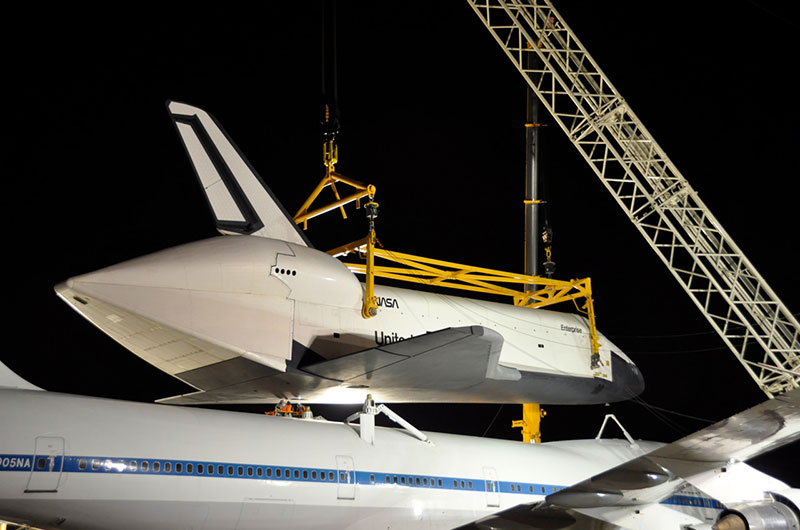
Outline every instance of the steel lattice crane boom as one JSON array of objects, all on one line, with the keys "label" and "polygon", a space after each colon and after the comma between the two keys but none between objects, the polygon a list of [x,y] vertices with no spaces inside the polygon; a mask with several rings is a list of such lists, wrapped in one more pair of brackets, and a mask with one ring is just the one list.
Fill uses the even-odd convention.
[{"label": "steel lattice crane boom", "polygon": [[[629,218],[762,390],[770,397],[800,385],[800,325],[723,228],[657,143],[548,0],[467,0],[548,110]],[[537,54],[539,61],[528,61],[528,54]]]}]

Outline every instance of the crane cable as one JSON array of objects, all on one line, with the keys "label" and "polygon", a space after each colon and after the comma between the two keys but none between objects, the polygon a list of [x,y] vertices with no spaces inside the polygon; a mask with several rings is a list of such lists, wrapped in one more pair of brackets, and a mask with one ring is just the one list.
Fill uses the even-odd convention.
[{"label": "crane cable", "polygon": [[325,144],[330,146],[332,155],[336,146],[336,138],[340,129],[339,118],[338,95],[337,35],[336,29],[337,21],[336,0],[323,0],[322,5],[321,28],[321,61],[322,133]]}]

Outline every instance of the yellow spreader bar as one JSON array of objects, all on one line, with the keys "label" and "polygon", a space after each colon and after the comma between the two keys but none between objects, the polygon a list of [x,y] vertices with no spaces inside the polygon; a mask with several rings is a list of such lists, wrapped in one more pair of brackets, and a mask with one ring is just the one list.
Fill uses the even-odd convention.
[{"label": "yellow spreader bar", "polygon": [[[338,257],[353,253],[367,258],[365,263],[344,263],[352,272],[366,275],[363,315],[365,319],[375,316],[377,308],[374,292],[374,276],[415,283],[512,297],[515,305],[532,308],[540,308],[572,300],[578,309],[588,317],[592,355],[592,369],[599,365],[599,341],[597,333],[590,278],[578,279],[567,281],[477,267],[397,252],[375,247],[375,234],[372,230],[368,237],[328,251],[332,256]],[[377,258],[396,263],[401,266],[376,265],[373,261]],[[540,289],[532,291],[515,286],[538,285]],[[586,300],[581,308],[576,301],[581,298]]]}]

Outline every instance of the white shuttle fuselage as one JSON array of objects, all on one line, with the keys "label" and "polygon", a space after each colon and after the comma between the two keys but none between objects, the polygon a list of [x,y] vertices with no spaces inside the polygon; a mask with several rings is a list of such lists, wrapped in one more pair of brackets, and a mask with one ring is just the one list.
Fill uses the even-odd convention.
[{"label": "white shuttle fuselage", "polygon": [[592,369],[589,329],[585,318],[574,315],[385,286],[375,286],[380,309],[376,318],[362,318],[363,286],[341,262],[323,252],[289,242],[253,236],[227,236],[186,244],[71,279],[56,290],[67,303],[143,359],[203,391],[171,400],[176,403],[255,401],[274,401],[282,397],[321,402],[360,402],[366,388],[382,401],[598,403],[622,400],[642,392],[642,378],[634,364],[606,338],[601,336],[601,367]]}]

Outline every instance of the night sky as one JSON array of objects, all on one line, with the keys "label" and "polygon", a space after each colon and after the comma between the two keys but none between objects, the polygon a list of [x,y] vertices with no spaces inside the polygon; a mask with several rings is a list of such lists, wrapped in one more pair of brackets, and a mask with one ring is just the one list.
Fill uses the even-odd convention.
[{"label": "night sky", "polygon": [[[189,388],[126,351],[66,306],[55,295],[52,286],[68,278],[175,245],[215,236],[214,222],[164,106],[169,98],[200,106],[216,117],[289,211],[294,213],[322,176],[320,125],[321,82],[320,3],[271,3],[257,11],[227,9],[187,13],[165,9],[103,14],[77,9],[20,14],[4,37],[4,86],[11,91],[3,114],[11,149],[5,164],[7,223],[5,262],[13,306],[2,360],[22,376],[49,390],[143,401],[184,393]],[[379,240],[389,249],[503,270],[522,271],[525,92],[523,80],[466,2],[338,3],[338,84],[341,121],[339,172],[377,187],[381,213],[377,226]],[[797,244],[796,153],[800,141],[796,73],[800,17],[779,1],[698,2],[690,8],[669,2],[594,2],[558,1],[561,14],[710,209],[790,310],[800,310],[794,253]],[[543,166],[558,278],[592,277],[599,328],[640,365],[648,386],[641,398],[652,406],[679,412],[682,416],[632,403],[587,407],[551,406],[543,427],[545,440],[594,437],[605,413],[615,412],[634,437],[670,441],[762,401],[761,393],[554,123],[543,132]],[[410,405],[391,406],[422,429],[517,439],[509,423],[521,414],[518,406]],[[361,211],[350,207],[347,222],[333,215],[311,221],[308,235],[317,248],[328,249],[364,236],[367,226]],[[759,468],[800,485],[795,444],[755,461]],[[355,407],[314,407],[330,419],[344,419]]]}]

